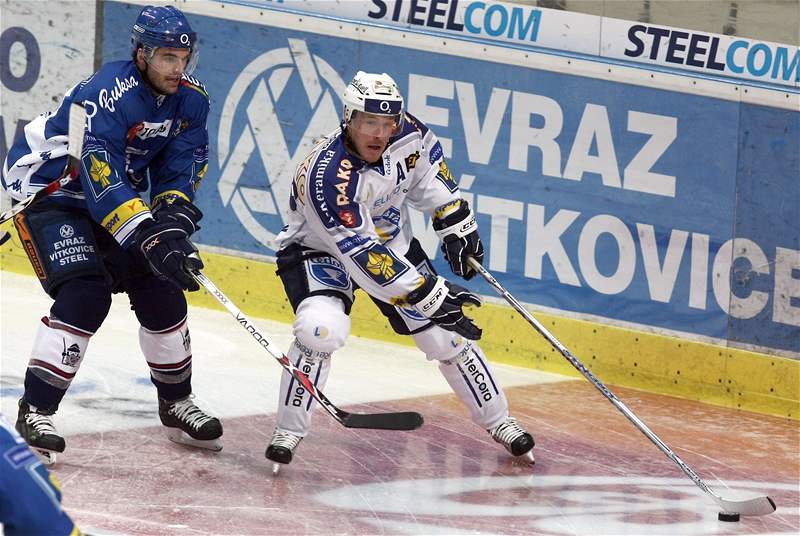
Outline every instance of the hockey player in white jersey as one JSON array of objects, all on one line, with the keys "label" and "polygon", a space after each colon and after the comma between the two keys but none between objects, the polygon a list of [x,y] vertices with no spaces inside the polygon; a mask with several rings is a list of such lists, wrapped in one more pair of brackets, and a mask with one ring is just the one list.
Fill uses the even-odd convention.
[{"label": "hockey player in white jersey", "polygon": [[[338,129],[321,141],[297,168],[291,194],[287,225],[278,237],[277,270],[296,315],[293,327],[295,338],[287,356],[322,389],[328,377],[332,353],[342,347],[350,330],[350,312],[356,288],[361,288],[371,297],[397,333],[410,335],[429,360],[434,360],[448,383],[468,409],[472,420],[515,456],[525,456],[532,462],[533,438],[509,415],[507,400],[477,342],[482,332],[463,312],[464,304],[480,305],[479,297],[437,275],[418,241],[413,237],[406,214],[409,206],[431,215],[446,258],[453,272],[468,279],[476,275],[466,262],[469,255],[482,262],[484,252],[473,213],[461,196],[445,161],[441,144],[423,123],[404,110],[402,95],[390,75],[359,72],[345,89],[343,121]],[[309,431],[314,399],[284,371],[281,383],[277,424],[265,456],[275,463],[274,470],[291,461],[295,448]]]}]

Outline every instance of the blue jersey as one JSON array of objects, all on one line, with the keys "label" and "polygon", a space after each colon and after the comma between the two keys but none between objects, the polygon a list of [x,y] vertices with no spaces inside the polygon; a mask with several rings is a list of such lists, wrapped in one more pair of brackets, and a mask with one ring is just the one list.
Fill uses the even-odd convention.
[{"label": "blue jersey", "polygon": [[58,484],[27,445],[22,437],[0,416],[0,523],[6,536],[23,535],[77,535],[81,534],[65,512],[61,508],[61,494]]},{"label": "blue jersey", "polygon": [[[175,196],[192,201],[196,190],[207,169],[208,155],[208,137],[206,123],[209,107],[208,96],[202,84],[194,78],[184,75],[176,95],[158,95],[152,91],[133,61],[120,61],[106,64],[97,72],[68,91],[57,110],[40,115],[25,127],[23,136],[17,139],[9,151],[0,176],[3,186],[14,199],[21,200],[63,175],[67,164],[67,149],[69,109],[72,102],[83,103],[88,114],[80,170],[80,181],[73,181],[51,196],[59,204],[84,209],[123,246],[129,245],[134,230],[143,219],[151,218],[150,206],[162,197]],[[150,189],[150,203],[143,200],[140,194]]]}]

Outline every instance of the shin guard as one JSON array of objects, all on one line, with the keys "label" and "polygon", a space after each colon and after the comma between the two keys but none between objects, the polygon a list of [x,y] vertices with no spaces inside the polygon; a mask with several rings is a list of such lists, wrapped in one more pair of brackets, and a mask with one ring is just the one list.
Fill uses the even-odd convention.
[{"label": "shin guard", "polygon": [[476,342],[470,342],[456,357],[446,360],[439,361],[439,369],[448,383],[467,408],[473,421],[482,428],[487,429],[494,427],[508,416],[508,402],[502,389],[494,377],[491,367],[485,355]]},{"label": "shin guard", "polygon": [[176,325],[164,330],[156,332],[140,327],[139,334],[140,347],[150,368],[151,380],[157,389],[159,397],[165,400],[172,401],[187,397],[191,392],[192,354],[190,333],[185,317]]},{"label": "shin guard", "polygon": [[[281,379],[279,400],[276,427],[302,437],[306,435],[310,427],[311,415],[317,404],[311,395],[284,369]],[[299,369],[306,374],[318,389],[323,389],[327,380],[330,368],[330,353],[317,351],[310,349],[295,339],[287,355],[288,359]]]},{"label": "shin guard", "polygon": [[89,340],[92,334],[50,318],[43,317],[37,333],[28,366],[26,377],[26,388],[25,399],[37,407],[55,410],[79,368],[88,346]]}]

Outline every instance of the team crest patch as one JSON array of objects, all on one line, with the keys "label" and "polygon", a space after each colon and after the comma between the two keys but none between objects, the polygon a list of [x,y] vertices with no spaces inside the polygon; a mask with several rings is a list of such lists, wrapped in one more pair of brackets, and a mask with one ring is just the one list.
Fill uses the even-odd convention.
[{"label": "team crest patch", "polygon": [[409,267],[402,261],[389,249],[380,245],[373,245],[373,246],[359,252],[352,257],[360,269],[369,276],[376,282],[382,286],[386,286],[408,271]]},{"label": "team crest patch", "polygon": [[83,171],[90,180],[88,181],[95,198],[99,200],[102,197],[109,191],[117,187],[120,183],[116,173],[111,166],[109,155],[102,142],[87,134],[87,136],[82,157],[82,165]]},{"label": "team crest patch", "polygon": [[313,279],[325,286],[340,289],[347,289],[350,285],[350,281],[349,276],[340,263],[331,257],[321,257],[309,261],[309,273]]},{"label": "team crest patch", "polygon": [[110,183],[109,178],[111,171],[109,163],[101,158],[97,158],[94,154],[90,154],[90,169],[89,173],[91,178],[94,182],[99,183],[100,189],[105,189]]}]

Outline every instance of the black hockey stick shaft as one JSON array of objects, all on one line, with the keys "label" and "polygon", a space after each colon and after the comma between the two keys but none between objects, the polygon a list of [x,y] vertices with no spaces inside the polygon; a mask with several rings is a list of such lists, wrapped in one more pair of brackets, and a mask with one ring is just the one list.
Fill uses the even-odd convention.
[{"label": "black hockey stick shaft", "polygon": [[344,426],[348,428],[382,429],[387,430],[413,430],[419,428],[423,423],[423,418],[419,413],[413,412],[381,413],[370,414],[350,413],[339,408],[330,401],[313,383],[308,376],[291,363],[287,357],[280,351],[275,349],[275,346],[237,306],[206,276],[198,270],[191,270],[189,273],[230,312],[240,326],[287,371],[292,375],[331,416]]},{"label": "black hockey stick shaft", "polygon": [[716,503],[722,508],[724,512],[737,513],[747,516],[765,515],[774,512],[776,508],[773,500],[767,496],[763,496],[745,500],[726,500],[710,489],[707,484],[642,421],[613,393],[537,320],[479,263],[474,259],[470,257],[467,263],[477,272],[519,313],[576,369],[587,379],[638,429],[670,459],[703,491],[713,498]]},{"label": "black hockey stick shaft", "polygon": [[[0,224],[4,223],[23,211],[29,206],[54,193],[79,176],[79,163],[82,151],[86,116],[84,107],[77,103],[72,103],[70,107],[68,129],[68,164],[62,176],[47,185],[25,199],[17,203],[8,210],[0,214]],[[11,236],[8,231],[4,231],[0,237],[0,245],[6,242]]]}]

